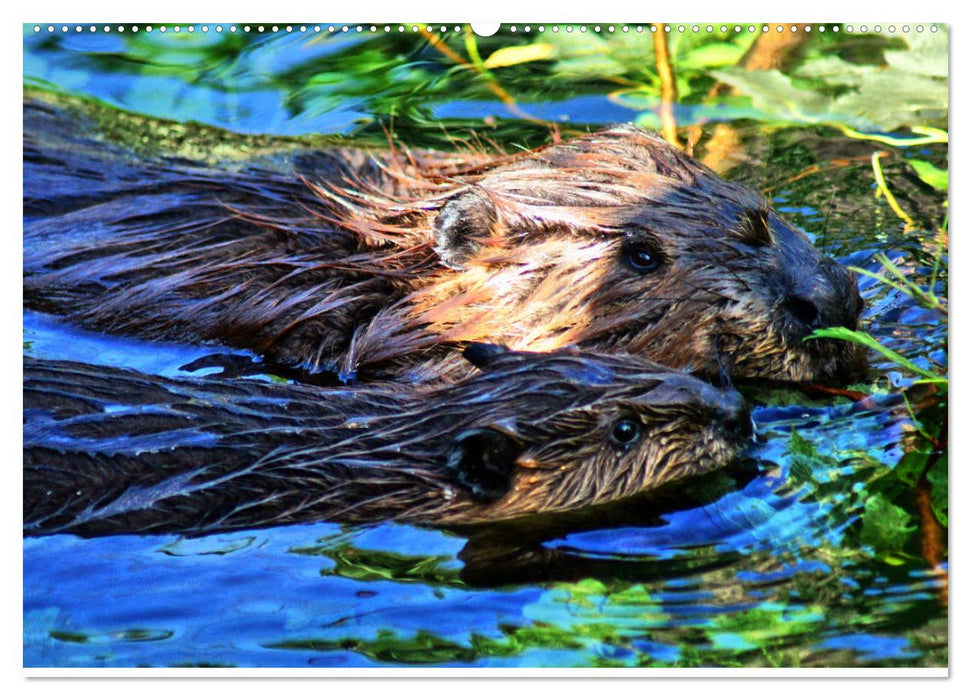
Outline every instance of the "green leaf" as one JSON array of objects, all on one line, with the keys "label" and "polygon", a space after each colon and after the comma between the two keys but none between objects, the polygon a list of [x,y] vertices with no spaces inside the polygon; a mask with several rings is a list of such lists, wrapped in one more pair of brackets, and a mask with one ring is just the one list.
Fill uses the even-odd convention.
[{"label": "green leaf", "polygon": [[824,120],[825,112],[819,108],[825,108],[825,99],[814,91],[796,87],[791,78],[777,70],[761,71],[749,71],[739,68],[731,68],[712,72],[713,77],[724,83],[730,85],[751,98],[754,107],[769,116],[810,123],[817,123]]},{"label": "green leaf", "polygon": [[[547,35],[545,41],[555,48],[556,62],[553,73],[560,79],[575,79],[579,78],[596,80],[625,75],[628,71],[628,66],[621,60],[621,56],[602,38],[589,32],[580,34],[576,33],[562,33]],[[653,52],[636,61],[640,64],[646,61],[648,55],[653,59]],[[646,43],[642,55],[650,48],[650,42]]]},{"label": "green leaf", "polygon": [[854,331],[841,327],[828,328],[815,330],[807,339],[814,338],[828,338],[861,344],[874,350],[896,364],[926,379],[932,383],[946,384],[948,379],[920,367],[898,353],[886,347],[867,333],[858,331]]},{"label": "green leaf", "polygon": [[731,43],[713,43],[694,49],[676,61],[676,69],[701,69],[734,65],[744,55],[744,48]]},{"label": "green leaf", "polygon": [[914,451],[906,454],[894,467],[891,473],[894,478],[910,487],[916,486],[917,482],[925,467],[930,456],[926,453]]},{"label": "green leaf", "polygon": [[949,143],[948,132],[936,128],[917,125],[911,126],[911,131],[922,136],[914,137],[896,137],[878,133],[862,133],[840,124],[834,124],[843,134],[850,138],[873,141],[900,148],[904,148],[935,143]]},{"label": "green leaf", "polygon": [[819,484],[813,473],[813,464],[811,460],[804,456],[800,455],[793,455],[790,465],[789,474],[792,481],[799,484]]},{"label": "green leaf", "polygon": [[905,547],[909,539],[917,529],[910,514],[887,499],[881,494],[876,494],[867,499],[862,518],[862,527],[861,536],[864,542],[872,546],[879,552],[899,552]]},{"label": "green leaf", "polygon": [[915,159],[909,159],[907,161],[921,180],[935,189],[941,191],[947,191],[948,187],[948,170],[938,168],[932,164],[926,161]]},{"label": "green leaf", "polygon": [[909,46],[908,49],[886,51],[884,55],[886,62],[895,72],[946,79],[948,75],[948,33],[944,31],[939,31],[935,33],[927,32],[919,34],[913,33],[904,37]]},{"label": "green leaf", "polygon": [[842,95],[832,102],[828,110],[833,116],[842,119],[850,119],[863,125],[891,131],[899,127],[946,119],[948,103],[948,88],[946,80],[888,69],[883,71],[872,71],[858,88]]},{"label": "green leaf", "polygon": [[488,69],[517,65],[528,62],[545,60],[550,58],[555,53],[555,47],[548,43],[535,43],[522,46],[512,46],[501,48],[492,53],[482,64]]},{"label": "green leaf", "polygon": [[789,454],[799,455],[809,457],[817,457],[818,453],[812,443],[801,437],[797,432],[791,432],[790,441],[788,447]]},{"label": "green leaf", "polygon": [[821,461],[820,455],[813,444],[794,431],[792,431],[787,449],[790,460],[789,477],[795,484],[819,484],[815,476],[814,468],[820,465]]},{"label": "green leaf", "polygon": [[807,123],[829,123],[844,127],[850,126],[863,131],[891,131],[946,120],[948,105],[948,65],[946,32],[939,32],[940,36],[932,38],[912,38],[912,50],[885,52],[886,65],[871,65],[848,62],[832,55],[810,60],[794,70],[791,78],[776,71],[744,71],[735,67],[714,72],[714,76],[751,98],[754,106],[771,118]]},{"label": "green leaf", "polygon": [[866,74],[873,70],[872,66],[850,63],[834,56],[825,56],[807,62],[793,71],[793,75],[800,78],[817,81],[829,86],[837,86],[858,87],[865,82]]}]

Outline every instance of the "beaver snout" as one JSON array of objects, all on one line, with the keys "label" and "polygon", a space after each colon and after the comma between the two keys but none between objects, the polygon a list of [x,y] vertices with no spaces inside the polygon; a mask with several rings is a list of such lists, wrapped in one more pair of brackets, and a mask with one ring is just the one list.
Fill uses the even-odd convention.
[{"label": "beaver snout", "polygon": [[749,407],[745,402],[740,400],[737,405],[723,412],[721,422],[724,432],[729,436],[736,436],[740,443],[749,441],[754,438],[755,431],[755,427]]},{"label": "beaver snout", "polygon": [[743,440],[751,437],[753,433],[752,423],[748,404],[738,392],[731,388],[718,388],[686,374],[671,374],[659,385],[649,393],[650,403],[656,407],[666,406],[680,410],[692,409],[698,412],[698,420],[720,426],[727,435],[737,435]]},{"label": "beaver snout", "polygon": [[709,410],[712,423],[721,428],[723,434],[730,440],[735,439],[739,445],[752,440],[754,433],[754,426],[749,405],[742,396],[732,389],[717,390],[720,394],[715,401],[711,402]]},{"label": "beaver snout", "polygon": [[816,274],[806,274],[800,277],[801,281],[794,284],[784,299],[783,305],[790,318],[799,326],[800,331],[810,332],[817,329],[838,326],[843,326],[852,330],[857,328],[863,305],[855,276],[835,261],[826,258]]}]

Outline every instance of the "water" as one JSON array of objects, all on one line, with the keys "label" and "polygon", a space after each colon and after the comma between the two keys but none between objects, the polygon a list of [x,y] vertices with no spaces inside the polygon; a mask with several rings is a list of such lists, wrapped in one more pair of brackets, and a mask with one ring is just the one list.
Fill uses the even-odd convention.
[{"label": "water", "polygon": [[[947,554],[932,562],[915,499],[918,488],[930,488],[937,519],[946,526],[947,456],[914,430],[915,420],[939,443],[947,399],[876,353],[871,374],[850,398],[783,388],[742,387],[754,402],[760,442],[746,457],[752,476],[702,486],[686,504],[630,522],[555,533],[539,541],[479,541],[447,532],[397,525],[350,528],[329,524],[284,527],[188,539],[175,536],[49,537],[24,539],[24,666],[249,666],[278,667],[387,666],[943,666],[947,664]],[[504,88],[519,99],[511,110],[476,75],[413,35],[280,33],[256,37],[213,33],[74,33],[64,35],[25,30],[24,83],[164,119],[277,136],[326,134],[379,143],[392,122],[398,137],[414,147],[440,147],[472,126],[507,148],[543,143],[549,128],[515,118],[518,111],[568,127],[653,119],[647,97],[618,97],[616,77],[649,37],[617,36],[614,63],[514,66],[501,73]],[[936,144],[901,149],[883,165],[889,186],[915,223],[907,231],[885,201],[875,199],[870,154],[881,146],[845,137],[832,127],[771,124],[771,116],[740,105],[698,105],[696,100],[677,111],[682,121],[700,117],[732,127],[749,159],[727,173],[760,189],[824,250],[850,264],[879,273],[874,253],[883,252],[914,282],[946,298],[947,264],[934,273],[936,229],[944,219],[943,197],[916,179],[904,159],[924,159],[946,168],[946,147]],[[245,352],[144,342],[82,331],[40,314],[24,313],[24,353],[39,357],[68,358],[171,375],[190,374],[184,366],[215,351],[247,357]],[[947,318],[871,278],[860,277],[867,308],[864,329],[924,370],[947,374]],[[479,40],[483,57],[502,45],[502,39]],[[706,75],[687,73],[701,88]]]}]

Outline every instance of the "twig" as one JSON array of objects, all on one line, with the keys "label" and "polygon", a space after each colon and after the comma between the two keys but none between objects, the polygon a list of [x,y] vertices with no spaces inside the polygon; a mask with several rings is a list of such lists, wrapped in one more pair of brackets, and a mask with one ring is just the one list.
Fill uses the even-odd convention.
[{"label": "twig", "polygon": [[674,112],[674,105],[677,101],[678,95],[673,71],[670,64],[670,59],[667,41],[667,34],[664,30],[664,25],[656,25],[657,30],[653,34],[653,39],[656,58],[656,65],[661,84],[661,102],[658,109],[658,115],[661,121],[663,137],[671,144],[679,149],[683,148],[677,133],[677,124]]},{"label": "twig", "polygon": [[948,605],[948,574],[946,569],[941,565],[945,557],[944,532],[933,511],[931,492],[931,486],[926,477],[926,473],[938,460],[940,455],[936,455],[934,459],[929,461],[927,468],[920,478],[915,488],[915,497],[919,525],[921,554],[930,567],[943,580],[943,587],[940,593],[943,605]]},{"label": "twig", "polygon": [[843,388],[829,386],[821,384],[805,382],[798,383],[798,387],[804,392],[811,395],[816,394],[845,397],[854,401],[861,401],[870,395],[860,391]]}]

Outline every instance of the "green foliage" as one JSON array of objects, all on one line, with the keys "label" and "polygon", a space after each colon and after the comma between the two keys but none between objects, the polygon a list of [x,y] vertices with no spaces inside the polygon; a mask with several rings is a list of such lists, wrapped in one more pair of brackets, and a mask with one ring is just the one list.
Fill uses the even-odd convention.
[{"label": "green foliage", "polygon": [[713,72],[716,77],[748,96],[756,107],[770,119],[817,124],[838,123],[864,130],[892,131],[901,128],[922,126],[930,122],[946,123],[948,103],[947,63],[947,33],[927,33],[906,35],[903,48],[885,48],[882,58],[886,65],[854,63],[829,54],[805,61],[789,74],[776,71],[746,71],[740,68],[730,68]]},{"label": "green foliage", "polygon": [[937,167],[927,161],[918,159],[908,159],[907,161],[922,181],[937,190],[947,192],[948,188],[948,171]]},{"label": "green foliage", "polygon": [[[551,78],[555,82],[575,80],[597,80],[612,79],[624,86],[614,92],[615,97],[636,108],[650,110],[661,95],[652,35],[646,33],[621,33],[605,36],[589,32],[547,33],[537,42],[553,46]],[[674,72],[680,101],[698,102],[714,84],[710,69],[736,64],[758,36],[753,33],[732,34],[726,38],[719,34],[686,32],[669,34],[670,62]]]},{"label": "green foliage", "polygon": [[814,330],[808,338],[826,338],[861,344],[876,351],[903,369],[922,377],[924,382],[947,385],[947,378],[920,367],[913,362],[887,347],[865,332],[851,330],[841,327],[833,327]]},{"label": "green foliage", "polygon": [[[759,34],[753,32],[743,32],[721,35],[717,33],[695,32],[673,32],[669,33],[669,47],[672,68],[676,74],[685,73],[685,83],[691,88],[686,92],[682,93],[679,86],[679,98],[684,98],[708,89],[707,85],[712,75],[711,69],[734,64],[740,60],[756,40]],[[699,80],[703,76],[705,80]]]},{"label": "green foliage", "polygon": [[912,515],[907,511],[891,502],[884,495],[877,493],[867,499],[862,517],[861,539],[880,553],[897,552],[903,549],[917,528]]},{"label": "green foliage", "polygon": [[429,585],[446,585],[452,587],[462,587],[458,569],[444,566],[452,560],[446,556],[410,556],[392,552],[359,548],[341,538],[334,542],[325,542],[319,546],[293,549],[294,553],[307,555],[327,557],[333,561],[333,565],[322,570],[322,575],[338,575],[363,582],[392,581],[424,582]]},{"label": "green foliage", "polygon": [[[434,116],[440,106],[468,100],[498,102],[489,84],[501,86],[517,103],[553,102],[581,95],[605,95],[639,111],[631,120],[651,124],[661,91],[651,31],[567,32],[565,25],[556,32],[509,34],[486,38],[450,33],[437,39],[453,53],[442,53],[420,33],[394,33],[373,37],[345,33],[276,37],[237,33],[128,33],[114,37],[118,47],[75,53],[74,62],[98,73],[173,78],[216,93],[238,92],[231,102],[246,106],[251,95],[276,95],[291,113],[312,116],[348,110],[361,113],[358,128],[376,136],[392,117],[404,133],[432,140],[442,120]],[[814,33],[807,38],[804,56],[788,73],[746,71],[737,65],[762,33],[758,31],[698,32],[673,28],[666,36],[680,104],[707,106],[692,111],[693,119],[724,119],[734,114],[771,122],[834,124],[849,134],[870,138],[857,130],[910,128],[916,135],[930,124],[945,125],[947,102],[947,33],[943,31],[886,38]],[[120,105],[151,99],[177,115],[189,108],[195,120],[216,118],[215,101],[194,99],[183,105],[180,91],[161,83],[148,95],[117,93]],[[56,34],[40,42],[36,57],[55,52],[66,39]],[[719,80],[738,89],[744,97],[710,94]],[[41,86],[44,77],[25,67],[25,81]],[[497,123],[501,143],[511,138]],[[443,120],[457,127],[467,126],[459,120]]]},{"label": "green foliage", "polygon": [[935,461],[931,469],[927,472],[926,477],[931,486],[931,498],[934,514],[939,523],[944,527],[948,528],[948,460],[946,452]]},{"label": "green foliage", "polygon": [[499,49],[491,54],[482,64],[485,69],[492,69],[507,66],[517,65],[529,62],[546,60],[552,56],[555,50],[552,44],[542,42],[524,46],[512,46]]},{"label": "green foliage", "polygon": [[790,479],[799,484],[819,484],[814,474],[814,470],[818,464],[820,456],[812,443],[800,436],[798,432],[792,431],[788,448],[788,453],[790,457]]},{"label": "green foliage", "polygon": [[918,285],[911,280],[883,253],[874,254],[874,258],[891,277],[877,274],[861,268],[851,267],[854,272],[873,278],[885,285],[899,291],[916,300],[923,306],[947,314],[947,306],[945,301],[937,296],[934,290],[934,285],[943,262],[943,252],[939,246],[935,254],[934,265],[931,275],[931,283],[926,289]]}]

